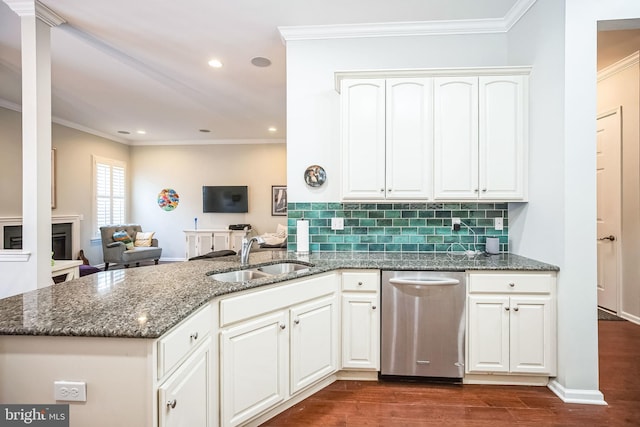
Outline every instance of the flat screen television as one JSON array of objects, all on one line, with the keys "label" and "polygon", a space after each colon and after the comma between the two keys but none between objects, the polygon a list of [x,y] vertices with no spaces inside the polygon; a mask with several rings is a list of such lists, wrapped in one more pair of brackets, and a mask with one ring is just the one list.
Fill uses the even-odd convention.
[{"label": "flat screen television", "polygon": [[203,198],[203,213],[248,213],[248,186],[202,186]]}]

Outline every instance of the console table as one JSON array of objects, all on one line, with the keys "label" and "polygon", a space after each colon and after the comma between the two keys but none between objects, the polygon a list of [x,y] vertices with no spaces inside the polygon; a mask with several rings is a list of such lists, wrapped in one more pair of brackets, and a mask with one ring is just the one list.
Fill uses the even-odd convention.
[{"label": "console table", "polygon": [[237,252],[240,251],[242,239],[246,235],[247,231],[243,230],[215,229],[190,229],[184,230],[186,242],[186,249],[185,253],[186,259],[206,254],[212,251],[225,250],[233,250]]},{"label": "console table", "polygon": [[79,267],[84,262],[80,260],[55,260],[54,264],[51,268],[52,274],[52,283],[53,281],[53,277],[64,275],[66,275],[64,282],[69,281],[80,277],[79,271]]}]

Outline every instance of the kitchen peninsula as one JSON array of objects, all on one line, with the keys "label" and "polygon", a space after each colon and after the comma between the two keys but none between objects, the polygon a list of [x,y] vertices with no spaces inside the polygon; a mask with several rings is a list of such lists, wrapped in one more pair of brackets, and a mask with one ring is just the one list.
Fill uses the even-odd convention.
[{"label": "kitchen peninsula", "polygon": [[[236,256],[103,272],[24,294],[0,300],[0,400],[4,403],[54,403],[53,383],[60,380],[85,382],[87,390],[86,402],[70,402],[71,425],[106,425],[168,426],[187,421],[214,426],[254,423],[306,397],[335,380],[341,372],[349,372],[352,377],[376,379],[376,342],[370,343],[371,365],[353,365],[344,355],[350,343],[345,343],[345,296],[353,295],[378,305],[379,270],[438,270],[519,275],[555,275],[558,267],[511,254],[469,257],[465,255],[400,253],[319,253],[304,257],[288,252],[268,252],[252,253],[249,268],[286,262],[302,263],[310,267],[291,273],[271,275],[239,283],[215,281],[208,275],[241,269]],[[273,391],[255,405],[246,401],[255,397],[242,388],[235,374],[253,366],[246,375],[259,375],[268,370],[271,354],[278,357]],[[263,338],[260,354],[251,354],[247,331]],[[296,360],[307,357],[319,368],[309,374]],[[306,319],[312,320],[308,336],[295,327]],[[253,385],[256,393],[263,391],[256,380]],[[319,350],[312,346],[317,342],[327,345]]]}]

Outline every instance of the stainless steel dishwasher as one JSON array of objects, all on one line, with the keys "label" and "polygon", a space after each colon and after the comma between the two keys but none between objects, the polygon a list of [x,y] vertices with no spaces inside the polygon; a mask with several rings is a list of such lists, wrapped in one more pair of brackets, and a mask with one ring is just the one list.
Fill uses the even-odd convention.
[{"label": "stainless steel dishwasher", "polygon": [[408,271],[382,271],[381,309],[381,367],[380,378],[385,379],[423,379],[437,381],[460,382],[464,374],[465,306],[466,285],[464,272]]}]

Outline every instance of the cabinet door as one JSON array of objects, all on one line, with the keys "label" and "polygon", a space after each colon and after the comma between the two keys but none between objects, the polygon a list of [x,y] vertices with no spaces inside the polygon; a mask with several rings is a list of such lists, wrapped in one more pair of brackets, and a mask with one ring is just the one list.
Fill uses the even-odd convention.
[{"label": "cabinet door", "polygon": [[290,361],[291,383],[291,393],[293,394],[337,370],[338,338],[338,315],[336,307],[336,296],[332,296],[295,307],[290,310],[291,328],[291,357]]},{"label": "cabinet door", "polygon": [[526,157],[526,149],[527,129],[525,120],[527,116],[527,76],[487,76],[479,78],[479,180],[480,190],[479,197],[487,199],[525,200]]},{"label": "cabinet door", "polygon": [[242,244],[242,240],[245,236],[247,233],[244,231],[233,231],[231,234],[231,245],[230,249],[235,251],[238,252],[241,250]]},{"label": "cabinet door", "polygon": [[478,195],[478,77],[440,77],[434,79],[434,198],[439,199],[476,199]]},{"label": "cabinet door", "polygon": [[467,330],[468,342],[467,372],[509,372],[509,366],[509,296],[487,296],[469,295],[468,300],[468,326]]},{"label": "cabinet door", "polygon": [[198,243],[197,234],[195,233],[186,233],[185,237],[186,241],[186,254],[185,252],[186,259],[199,255],[197,252],[198,248]]},{"label": "cabinet door", "polygon": [[203,255],[208,253],[213,250],[213,237],[211,233],[199,233],[198,236],[198,255]]},{"label": "cabinet door", "polygon": [[353,368],[379,370],[379,358],[380,348],[379,339],[380,333],[379,306],[377,294],[371,293],[354,294],[346,293],[342,296],[342,368]]},{"label": "cabinet door", "polygon": [[288,336],[286,312],[279,312],[251,320],[221,332],[221,364],[220,368],[221,386],[221,424],[225,426],[235,426],[241,424],[285,399],[287,395]]},{"label": "cabinet door", "polygon": [[211,411],[213,399],[211,381],[212,374],[211,355],[211,339],[207,339],[195,353],[189,358],[184,363],[158,390],[159,427],[198,426],[208,426],[213,425],[213,415]]},{"label": "cabinet door", "polygon": [[354,79],[342,81],[341,92],[341,133],[342,155],[342,191],[344,199],[384,199],[385,195],[385,79]]},{"label": "cabinet door", "polygon": [[555,357],[555,322],[554,313],[551,297],[532,297],[511,297],[510,304],[510,371],[516,373],[533,373],[555,375],[556,366]]},{"label": "cabinet door", "polygon": [[213,250],[215,251],[229,249],[229,232],[217,232],[213,233]]},{"label": "cabinet door", "polygon": [[386,185],[385,190],[387,199],[430,199],[432,195],[432,185],[433,117],[432,113],[433,95],[433,82],[431,78],[405,78],[401,79],[388,79],[386,83]]}]

